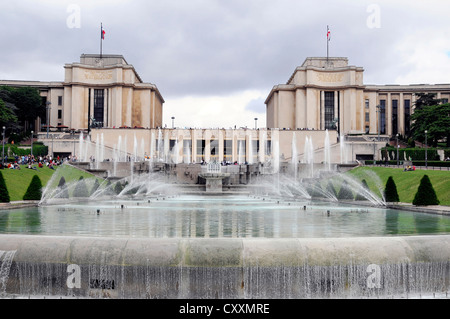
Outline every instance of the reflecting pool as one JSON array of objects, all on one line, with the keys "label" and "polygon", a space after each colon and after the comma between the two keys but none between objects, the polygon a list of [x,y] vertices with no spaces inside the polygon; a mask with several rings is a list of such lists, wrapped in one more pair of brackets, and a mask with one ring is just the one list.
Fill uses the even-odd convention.
[{"label": "reflecting pool", "polygon": [[63,236],[118,237],[171,238],[325,238],[348,237],[403,236],[415,235],[450,234],[450,216],[437,215],[375,207],[367,207],[323,202],[297,201],[288,201],[281,199],[250,196],[205,196],[184,195],[178,196],[79,202],[4,211],[0,211],[0,234],[17,234]]}]

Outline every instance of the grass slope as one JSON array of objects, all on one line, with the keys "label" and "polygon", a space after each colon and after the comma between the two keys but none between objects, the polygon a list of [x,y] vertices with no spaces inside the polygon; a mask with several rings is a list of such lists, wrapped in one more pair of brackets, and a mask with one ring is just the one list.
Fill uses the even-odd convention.
[{"label": "grass slope", "polygon": [[377,184],[371,177],[370,179],[371,172],[375,173],[380,179],[379,183],[381,183],[383,190],[390,175],[392,176],[396,185],[400,200],[399,202],[412,203],[423,176],[428,175],[435,190],[441,205],[450,206],[450,171],[446,171],[418,170],[409,172],[405,172],[401,169],[380,167],[360,167],[346,173],[352,175],[360,180],[365,179],[368,183],[370,189],[379,195]]},{"label": "grass slope", "polygon": [[53,180],[55,184],[59,183],[60,177],[58,176],[63,176],[68,181],[78,180],[80,176],[87,178],[91,178],[94,176],[71,166],[67,165],[60,167],[56,170],[52,170],[46,167],[37,170],[31,170],[26,168],[25,164],[20,170],[4,169],[2,171],[10,197],[10,201],[22,201],[28,187],[29,186],[34,175],[38,175],[41,180],[43,187],[45,187],[55,173],[57,176]]}]

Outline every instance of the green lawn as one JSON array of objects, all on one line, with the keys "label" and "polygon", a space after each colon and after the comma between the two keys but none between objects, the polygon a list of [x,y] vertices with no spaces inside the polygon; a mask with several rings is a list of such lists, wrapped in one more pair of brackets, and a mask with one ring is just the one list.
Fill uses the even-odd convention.
[{"label": "green lawn", "polygon": [[0,170],[5,180],[11,201],[21,201],[34,175],[38,175],[44,187],[50,182],[57,187],[61,176],[63,176],[67,182],[78,180],[82,176],[85,178],[91,178],[94,176],[71,166],[67,165],[60,167],[56,170],[51,170],[45,166],[36,170],[29,170],[24,164],[20,170],[6,169]]},{"label": "green lawn", "polygon": [[[370,189],[378,194],[379,183],[384,188],[389,177],[392,176],[396,185],[400,200],[399,202],[412,203],[415,195],[420,184],[420,181],[424,175],[428,175],[435,190],[441,205],[450,206],[450,171],[446,171],[418,170],[409,172],[405,172],[401,169],[380,167],[359,167],[347,173],[359,178],[359,180],[366,179]],[[377,182],[369,176],[374,173],[379,177],[379,181]]]}]

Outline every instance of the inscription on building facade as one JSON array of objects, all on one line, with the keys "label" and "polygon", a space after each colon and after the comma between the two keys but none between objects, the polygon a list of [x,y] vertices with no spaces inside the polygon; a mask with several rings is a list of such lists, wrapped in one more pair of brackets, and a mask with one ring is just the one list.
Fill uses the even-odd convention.
[{"label": "inscription on building facade", "polygon": [[86,70],[85,73],[85,80],[112,80],[113,76],[112,71],[102,71],[90,70]]},{"label": "inscription on building facade", "polygon": [[317,79],[319,82],[323,82],[332,83],[342,82],[344,75],[343,73],[317,73]]}]

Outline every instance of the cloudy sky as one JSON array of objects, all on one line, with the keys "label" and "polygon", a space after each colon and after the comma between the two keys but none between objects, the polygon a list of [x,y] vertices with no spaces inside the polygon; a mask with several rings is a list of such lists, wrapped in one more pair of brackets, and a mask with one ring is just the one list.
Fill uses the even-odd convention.
[{"label": "cloudy sky", "polygon": [[135,68],[144,82],[155,84],[165,98],[164,123],[171,127],[171,116],[175,116],[176,127],[254,127],[257,117],[259,127],[265,127],[265,100],[274,85],[286,83],[292,73],[307,57],[326,56],[326,29],[329,24],[331,32],[330,56],[348,57],[351,65],[362,66],[365,70],[364,84],[385,84],[450,83],[450,25],[448,21],[450,1],[438,0],[393,1],[335,0],[304,1],[300,0],[165,0],[161,1],[151,0],[20,0],[14,1],[0,0],[0,79],[13,80],[64,81],[64,63],[78,62],[82,53],[100,53],[100,22],[106,31],[103,47],[103,54],[122,54]]}]

